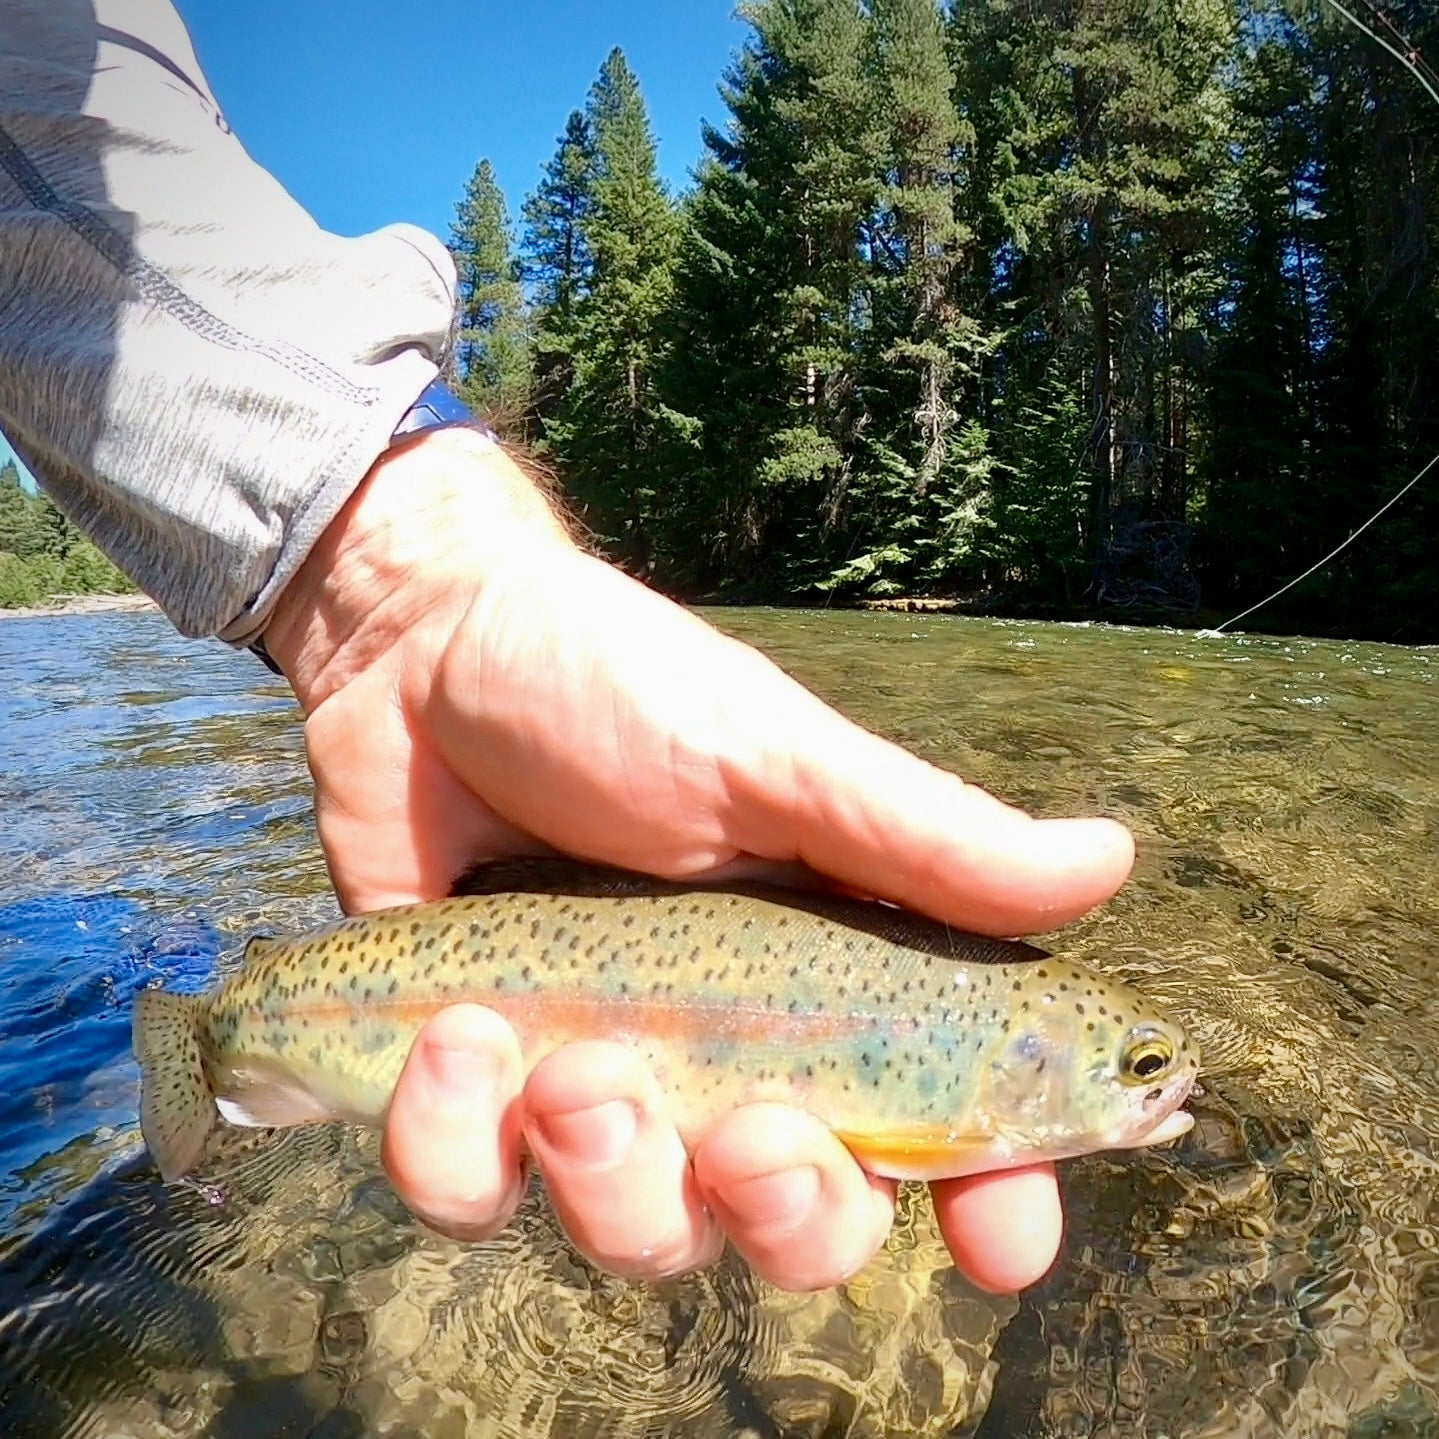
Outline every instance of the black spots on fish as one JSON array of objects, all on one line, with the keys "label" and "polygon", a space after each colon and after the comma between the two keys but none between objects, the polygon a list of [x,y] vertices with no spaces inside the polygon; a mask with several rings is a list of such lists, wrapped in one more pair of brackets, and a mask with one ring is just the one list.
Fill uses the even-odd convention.
[{"label": "black spots on fish", "polygon": [[1094,1020],[1089,1020],[1086,1024],[1086,1030],[1089,1032],[1094,1032],[1098,1026]]},{"label": "black spots on fish", "polygon": [[1081,1002],[1076,1002],[1074,1007],[1076,1014],[1083,1016],[1086,1012],[1084,1004]]},{"label": "black spots on fish", "polygon": [[1106,1016],[1108,1012],[1105,1006],[1101,1004],[1097,1006],[1097,1012],[1101,1017]]},{"label": "black spots on fish", "polygon": [[[543,927],[541,919],[537,917],[531,923],[529,927],[529,935],[531,940],[538,941]],[[557,932],[556,939],[563,933],[563,929]]]},{"label": "black spots on fish", "polygon": [[1015,979],[1012,984],[1012,989],[1016,994],[1022,990],[1022,981]]},{"label": "black spots on fish", "polygon": [[623,928],[628,929],[633,927],[636,922],[636,915],[631,911],[627,911],[621,915],[621,924]]},{"label": "black spots on fish", "polygon": [[520,951],[520,945],[518,943],[510,945],[506,953],[506,961],[512,963],[518,959]]},{"label": "black spots on fish", "polygon": [[751,980],[755,972],[756,965],[752,961],[746,963],[744,975],[744,980]]},{"label": "black spots on fish", "polygon": [[503,991],[506,987],[506,980],[504,974],[497,974],[494,978],[493,985],[493,989],[497,992]]}]

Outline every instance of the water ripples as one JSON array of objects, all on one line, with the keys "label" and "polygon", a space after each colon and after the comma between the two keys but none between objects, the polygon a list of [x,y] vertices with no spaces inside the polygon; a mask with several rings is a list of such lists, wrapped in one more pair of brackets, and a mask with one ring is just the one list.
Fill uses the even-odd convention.
[{"label": "water ripples", "polygon": [[949,1267],[926,1204],[910,1194],[885,1254],[842,1290],[807,1298],[771,1292],[731,1256],[709,1274],[642,1288],[601,1276],[573,1257],[537,1189],[513,1228],[490,1244],[463,1248],[431,1236],[401,1211],[378,1169],[373,1137],[332,1129],[271,1136],[231,1133],[205,1184],[162,1187],[135,1150],[126,1006],[149,977],[198,984],[248,930],[302,928],[333,912],[311,828],[298,728],[288,697],[244,657],[182,644],[150,616],[0,626],[0,724],[7,739],[0,852],[11,882],[0,916],[0,1084],[19,1101],[0,1117],[0,1431],[9,1439],[379,1433],[448,1436],[974,1436],[978,1439],[1335,1439],[1439,1437],[1439,1004],[1433,942],[1439,921],[1439,694],[1434,656],[1390,647],[905,616],[736,612],[716,616],[855,715],[995,791],[1055,815],[1099,808],[1128,821],[1141,841],[1136,879],[1117,901],[1057,938],[1061,946],[1140,985],[1191,1027],[1206,1060],[1194,1131],[1172,1149],[1065,1164],[1068,1237],[1057,1269],[1017,1302],[977,1295]]}]

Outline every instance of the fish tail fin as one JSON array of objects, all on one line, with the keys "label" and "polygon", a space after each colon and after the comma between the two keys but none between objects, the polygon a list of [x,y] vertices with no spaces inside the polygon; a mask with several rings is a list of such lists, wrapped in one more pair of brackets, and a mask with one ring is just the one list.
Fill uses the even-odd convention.
[{"label": "fish tail fin", "polygon": [[186,1174],[199,1162],[205,1142],[216,1122],[215,1100],[204,1070],[199,1039],[199,1022],[205,1006],[205,998],[150,989],[136,995],[133,1017],[133,1046],[142,1071],[141,1128],[146,1144],[163,1178],[168,1181]]}]

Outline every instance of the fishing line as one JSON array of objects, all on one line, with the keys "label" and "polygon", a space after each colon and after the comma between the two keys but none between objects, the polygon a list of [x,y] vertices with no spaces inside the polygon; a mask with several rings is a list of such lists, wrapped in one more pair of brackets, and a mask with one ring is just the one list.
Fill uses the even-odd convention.
[{"label": "fishing line", "polygon": [[[1439,76],[1427,63],[1416,47],[1410,44],[1389,18],[1366,0],[1368,10],[1404,45],[1403,50],[1379,35],[1337,0],[1325,0],[1332,8],[1394,57],[1410,72],[1433,99],[1439,105]],[[1297,577],[1254,605],[1216,627],[1198,631],[1198,639],[1217,638],[1226,629],[1259,610],[1309,577],[1336,557],[1426,476],[1439,462],[1438,453],[1393,496],[1333,550]]]}]

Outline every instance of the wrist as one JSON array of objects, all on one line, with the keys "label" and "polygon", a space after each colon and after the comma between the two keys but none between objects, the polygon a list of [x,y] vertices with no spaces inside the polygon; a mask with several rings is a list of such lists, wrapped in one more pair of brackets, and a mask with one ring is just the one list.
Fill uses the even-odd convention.
[{"label": "wrist", "polygon": [[574,546],[544,491],[491,439],[471,429],[432,430],[380,456],[281,594],[264,635],[266,649],[280,665],[308,712],[375,660],[422,619],[448,608],[467,607],[500,572],[519,564],[533,565]]}]

